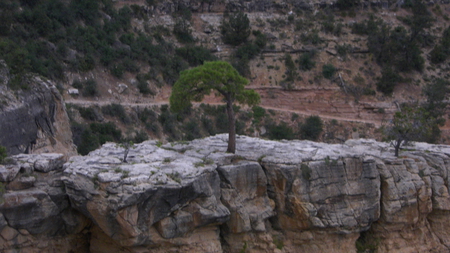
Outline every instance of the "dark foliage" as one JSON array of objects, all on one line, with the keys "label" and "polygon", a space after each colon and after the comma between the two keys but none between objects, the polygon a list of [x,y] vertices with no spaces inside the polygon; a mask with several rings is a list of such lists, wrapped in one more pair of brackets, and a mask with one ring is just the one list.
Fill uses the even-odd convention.
[{"label": "dark foliage", "polygon": [[275,124],[270,126],[268,130],[268,134],[270,139],[277,140],[283,140],[281,139],[291,140],[295,138],[294,130],[285,123],[283,122],[278,125]]},{"label": "dark foliage", "polygon": [[317,140],[323,130],[323,123],[320,117],[318,116],[308,116],[310,117],[306,118],[305,123],[300,126],[300,135],[302,139],[315,140]]},{"label": "dark foliage", "polygon": [[188,62],[190,66],[194,67],[195,66],[201,65],[206,61],[212,61],[217,60],[217,57],[216,57],[207,49],[203,47],[199,46],[185,46],[187,47],[182,47],[178,48],[175,50],[177,55],[181,57]]},{"label": "dark foliage", "polygon": [[247,39],[251,33],[250,26],[250,22],[246,14],[242,12],[236,12],[238,13],[231,14],[227,17],[224,17],[221,27],[221,32],[224,43],[232,45],[237,46],[247,41]]}]

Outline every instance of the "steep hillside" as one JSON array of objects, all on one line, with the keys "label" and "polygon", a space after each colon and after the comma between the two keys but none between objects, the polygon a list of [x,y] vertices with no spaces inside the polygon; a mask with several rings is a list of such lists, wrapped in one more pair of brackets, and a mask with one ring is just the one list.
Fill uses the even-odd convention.
[{"label": "steep hillside", "polygon": [[[258,91],[263,99],[258,108],[240,108],[237,133],[278,139],[303,138],[313,139],[302,131],[310,115],[319,115],[323,123],[321,134],[313,138],[334,144],[356,137],[384,138],[381,128],[404,103],[425,101],[422,89],[448,77],[449,7],[446,3],[407,1],[399,7],[398,2],[365,2],[345,0],[320,2],[308,1],[107,1],[10,1],[1,2],[0,18],[2,22],[0,52],[10,68],[12,77],[7,86],[11,89],[24,89],[21,78],[26,72],[34,72],[56,81],[67,105],[75,141],[81,153],[86,153],[105,141],[127,138],[139,142],[149,137],[165,140],[187,140],[226,131],[223,108],[205,105],[187,109],[183,114],[172,114],[166,107],[172,84],[176,81],[181,70],[200,64],[206,60],[220,59],[229,61],[251,82],[250,87]],[[226,24],[234,21],[243,26],[241,36],[238,31],[227,37]],[[449,125],[445,125],[439,142],[447,143]],[[216,105],[222,101],[211,96],[203,102]]]}]

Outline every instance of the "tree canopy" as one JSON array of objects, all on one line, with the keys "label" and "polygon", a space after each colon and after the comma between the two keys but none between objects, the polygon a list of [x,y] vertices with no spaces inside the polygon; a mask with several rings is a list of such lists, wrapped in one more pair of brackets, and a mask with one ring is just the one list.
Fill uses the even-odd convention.
[{"label": "tree canopy", "polygon": [[253,90],[245,89],[245,87],[249,82],[246,78],[242,77],[229,63],[222,61],[215,61],[211,62],[207,62],[200,66],[187,70],[182,71],[179,78],[174,85],[172,91],[170,98],[171,111],[178,112],[191,105],[192,101],[200,102],[204,96],[209,94],[213,91],[223,96],[227,104],[227,110],[229,126],[229,140],[227,152],[235,153],[235,117],[232,105],[235,101],[242,104],[255,105],[260,102],[260,95]]},{"label": "tree canopy", "polygon": [[416,107],[408,106],[404,105],[401,111],[395,113],[390,125],[386,130],[387,137],[393,140],[392,143],[395,149],[395,156],[398,156],[401,146],[405,145],[410,141],[421,141],[428,137],[434,124],[434,120],[424,108],[420,107]]}]

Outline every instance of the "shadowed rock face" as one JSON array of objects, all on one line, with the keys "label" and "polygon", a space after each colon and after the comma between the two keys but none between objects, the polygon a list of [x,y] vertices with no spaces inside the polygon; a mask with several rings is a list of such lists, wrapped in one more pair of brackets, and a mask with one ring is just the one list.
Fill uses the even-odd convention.
[{"label": "shadowed rock face", "polygon": [[[137,144],[129,150],[128,163],[121,162],[125,150],[115,144],[108,144],[84,157],[73,157],[62,166],[58,155],[36,156],[16,155],[17,165],[0,166],[1,178],[9,191],[3,195],[5,202],[0,205],[0,245],[2,250],[17,247],[35,252],[37,238],[52,246],[63,246],[62,240],[87,246],[91,252],[240,252],[245,249],[255,252],[356,252],[356,243],[359,248],[377,248],[379,252],[449,252],[450,240],[448,232],[450,203],[448,188],[450,147],[416,143],[413,152],[404,152],[400,158],[396,158],[388,144],[367,140],[351,140],[344,144],[334,145],[304,141],[271,141],[239,136],[236,155],[224,153],[227,147],[226,135],[218,135],[188,143],[173,143],[158,147],[154,141]],[[30,175],[37,175],[35,181],[29,179]],[[357,240],[362,233],[365,240]],[[68,249],[67,243],[61,252]]]},{"label": "shadowed rock face", "polygon": [[11,91],[6,85],[9,79],[9,74],[6,66],[3,61],[0,61],[0,76],[3,82],[0,82],[0,120],[0,145],[4,146],[8,149],[8,154],[12,155],[22,153],[46,153],[55,151],[69,155],[75,155],[76,151],[72,142],[72,136],[69,121],[62,98],[54,83],[36,76],[25,77],[28,86],[28,90]]}]

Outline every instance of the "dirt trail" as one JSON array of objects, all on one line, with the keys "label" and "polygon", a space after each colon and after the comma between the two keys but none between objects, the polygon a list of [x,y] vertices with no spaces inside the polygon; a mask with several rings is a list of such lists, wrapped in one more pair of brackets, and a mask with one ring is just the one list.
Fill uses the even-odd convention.
[{"label": "dirt trail", "polygon": [[[323,119],[336,120],[341,121],[363,123],[372,124],[376,127],[380,127],[382,124],[382,122],[376,120],[372,120],[352,118],[339,117],[327,115],[317,115]],[[66,99],[65,102],[67,104],[72,104],[85,107],[97,105],[98,106],[103,106],[108,105],[115,102],[105,101],[100,100],[98,101],[89,100],[71,99]],[[137,107],[135,106],[142,107],[155,106],[168,105],[170,101],[152,101],[154,102],[138,103],[122,102],[121,105],[128,106]],[[264,105],[259,105],[263,108],[269,110],[273,110],[283,112],[295,113],[300,115],[309,116],[314,115],[309,112],[296,110],[273,107]],[[211,102],[207,102],[204,104],[215,105],[223,105],[224,103]],[[202,103],[192,103],[196,106],[200,105]]]}]

